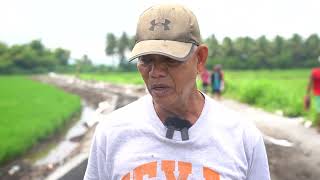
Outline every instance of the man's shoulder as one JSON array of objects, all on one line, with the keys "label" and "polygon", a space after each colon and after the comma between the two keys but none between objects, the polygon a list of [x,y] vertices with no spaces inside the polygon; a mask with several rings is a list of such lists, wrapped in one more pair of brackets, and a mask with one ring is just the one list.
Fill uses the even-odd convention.
[{"label": "man's shoulder", "polygon": [[243,118],[239,113],[239,112],[227,106],[222,102],[209,97],[210,98],[207,98],[208,109],[209,107],[208,114],[209,118],[213,118],[214,120],[212,121],[222,125],[224,125],[233,124],[241,122]]},{"label": "man's shoulder", "polygon": [[255,138],[261,135],[260,131],[259,131],[251,120],[246,116],[242,114],[242,113],[227,106],[222,103],[210,98],[211,99],[208,99],[209,108],[213,109],[208,112],[209,120],[212,124],[211,126],[215,126],[215,127],[223,132],[227,132],[231,135],[237,135],[246,136],[243,138]]}]

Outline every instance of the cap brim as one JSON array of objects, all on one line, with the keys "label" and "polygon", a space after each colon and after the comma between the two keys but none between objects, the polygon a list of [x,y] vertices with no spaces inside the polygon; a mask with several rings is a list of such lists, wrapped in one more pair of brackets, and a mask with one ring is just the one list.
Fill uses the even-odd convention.
[{"label": "cap brim", "polygon": [[187,56],[189,55],[194,44],[190,43],[180,42],[176,41],[164,40],[144,40],[146,41],[141,41],[136,44],[135,45],[133,49],[129,58],[129,61],[132,61],[134,59],[144,55],[153,54],[157,54],[167,56],[173,59],[180,61],[185,61]]}]

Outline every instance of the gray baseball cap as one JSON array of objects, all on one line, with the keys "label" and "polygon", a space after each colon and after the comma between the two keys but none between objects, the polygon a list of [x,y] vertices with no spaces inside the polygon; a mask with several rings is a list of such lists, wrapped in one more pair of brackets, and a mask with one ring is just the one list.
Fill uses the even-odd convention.
[{"label": "gray baseball cap", "polygon": [[179,61],[184,61],[191,51],[193,46],[201,44],[201,37],[199,28],[197,20],[194,14],[190,10],[185,7],[181,5],[173,4],[163,4],[159,5],[156,5],[149,8],[143,12],[139,19],[136,32],[136,42],[134,47],[129,58],[129,61],[144,55],[153,54],[165,55]]}]

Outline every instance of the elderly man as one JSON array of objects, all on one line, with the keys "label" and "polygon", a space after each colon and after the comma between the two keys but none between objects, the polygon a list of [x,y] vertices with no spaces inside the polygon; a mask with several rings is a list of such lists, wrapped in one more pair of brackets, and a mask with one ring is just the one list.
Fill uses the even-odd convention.
[{"label": "elderly man", "polygon": [[113,112],[97,126],[92,145],[86,173],[84,179],[88,180],[95,179],[120,180],[165,179],[172,180],[176,179],[237,180],[270,180],[267,158],[265,148],[261,134],[255,127],[242,118],[235,112],[225,107],[198,90],[196,84],[196,77],[204,69],[208,53],[208,47],[202,44],[198,25],[195,15],[188,9],[179,5],[156,5],[143,12],[139,19],[136,36],[136,43],[132,51],[131,60],[138,58],[137,67],[147,87],[149,94],[130,104]]}]

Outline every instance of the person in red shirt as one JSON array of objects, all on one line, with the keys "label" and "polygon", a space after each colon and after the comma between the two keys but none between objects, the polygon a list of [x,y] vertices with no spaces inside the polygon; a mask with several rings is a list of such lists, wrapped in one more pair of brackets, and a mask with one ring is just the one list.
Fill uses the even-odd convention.
[{"label": "person in red shirt", "polygon": [[[310,100],[310,94],[312,89],[312,91],[314,96],[315,108],[317,113],[316,118],[316,123],[318,131],[320,131],[320,67],[316,67],[318,68],[313,68],[311,72],[310,78],[307,89],[307,94],[305,99],[305,103],[307,107],[307,109],[309,108]],[[319,56],[319,60],[320,62],[320,58]]]},{"label": "person in red shirt", "polygon": [[210,83],[210,74],[206,68],[201,72],[201,73],[200,75],[202,83],[202,88],[204,93],[206,93],[208,89],[208,87]]}]

